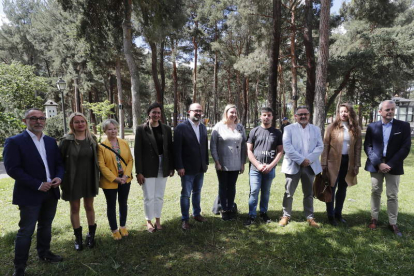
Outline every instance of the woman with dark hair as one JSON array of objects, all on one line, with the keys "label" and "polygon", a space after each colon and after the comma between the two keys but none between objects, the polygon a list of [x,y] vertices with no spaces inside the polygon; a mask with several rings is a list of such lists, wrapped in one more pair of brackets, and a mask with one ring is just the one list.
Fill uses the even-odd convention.
[{"label": "woman with dark hair", "polygon": [[[123,237],[128,236],[128,232],[126,228],[127,213],[128,207],[127,202],[131,184],[132,176],[133,158],[127,141],[117,137],[118,133],[118,122],[112,119],[107,119],[102,124],[102,128],[108,138],[99,145],[99,164],[101,173],[100,182],[100,186],[104,192],[107,204],[107,215],[112,234],[113,240],[119,240]],[[116,214],[116,203],[118,197],[119,206],[120,228],[118,229]]]},{"label": "woman with dark hair", "polygon": [[244,128],[238,121],[237,110],[235,105],[229,103],[224,110],[222,120],[215,125],[212,132],[210,144],[211,154],[215,162],[215,166],[219,183],[219,196],[222,207],[222,220],[230,220],[235,218],[236,214],[233,210],[233,206],[236,192],[236,184],[239,172],[243,174],[247,155],[246,135]]},{"label": "woman with dark hair", "polygon": [[334,226],[337,226],[339,222],[346,224],[346,220],[342,218],[342,210],[346,195],[347,187],[357,184],[357,177],[361,163],[361,153],[362,141],[361,130],[359,126],[355,111],[350,104],[344,103],[339,106],[335,121],[327,127],[324,138],[324,150],[321,156],[321,163],[324,174],[327,174],[332,188],[332,202],[326,203],[327,212],[329,223]]},{"label": "woman with dark hair", "polygon": [[96,229],[94,205],[94,197],[98,194],[99,186],[99,168],[97,155],[98,147],[96,137],[90,131],[86,117],[81,113],[75,112],[70,115],[69,120],[69,125],[70,129],[67,135],[64,136],[59,145],[63,158],[65,169],[64,177],[61,185],[62,193],[62,199],[70,202],[70,217],[75,237],[75,249],[79,251],[83,249],[82,238],[82,228],[80,224],[80,217],[79,215],[81,198],[83,198],[89,230],[84,243],[90,248],[94,247],[95,243],[95,235]]},{"label": "woman with dark hair", "polygon": [[[161,123],[161,105],[157,103],[152,103],[147,110],[148,121],[142,125],[138,126],[136,133],[134,150],[137,179],[142,188],[144,197],[144,208],[145,216],[147,221],[146,225],[148,232],[152,233],[157,230],[162,230],[161,221],[160,221],[164,195],[166,185],[167,177],[174,175],[173,153],[172,142],[172,135],[170,127]],[[151,222],[155,217],[155,225]]]}]

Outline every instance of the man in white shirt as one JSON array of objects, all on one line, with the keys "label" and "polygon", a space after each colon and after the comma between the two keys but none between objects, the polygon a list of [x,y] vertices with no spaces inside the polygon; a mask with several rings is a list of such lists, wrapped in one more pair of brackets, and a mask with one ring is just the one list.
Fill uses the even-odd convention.
[{"label": "man in white shirt", "polygon": [[63,177],[64,170],[60,152],[54,139],[43,134],[46,118],[44,114],[41,110],[32,108],[27,111],[23,120],[28,128],[21,134],[11,137],[6,140],[3,154],[5,167],[7,174],[15,180],[13,195],[13,204],[19,206],[20,214],[19,229],[16,236],[15,245],[15,256],[14,260],[15,270],[13,275],[19,276],[24,275],[33,233],[37,223],[37,252],[40,260],[48,262],[62,262],[62,257],[54,254],[50,251],[51,231],[51,226],[56,212],[57,202],[60,197],[59,186]]},{"label": "man in white shirt", "polygon": [[319,226],[315,221],[313,211],[313,194],[312,187],[315,175],[322,171],[319,158],[324,148],[320,128],[309,123],[310,113],[309,108],[301,106],[296,109],[295,116],[297,123],[284,127],[283,142],[283,146],[285,154],[281,172],[285,173],[286,178],[285,191],[283,201],[283,216],[278,225],[283,227],[287,225],[290,219],[292,210],[293,196],[300,180],[302,183],[302,188],[304,195],[303,203],[304,207],[304,213],[308,223],[312,227],[318,228]]}]

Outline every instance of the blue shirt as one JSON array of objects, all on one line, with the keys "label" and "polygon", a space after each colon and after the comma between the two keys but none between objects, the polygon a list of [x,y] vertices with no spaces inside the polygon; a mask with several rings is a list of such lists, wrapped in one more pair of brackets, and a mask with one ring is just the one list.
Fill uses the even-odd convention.
[{"label": "blue shirt", "polygon": [[385,157],[386,156],[387,148],[389,140],[392,127],[393,120],[390,121],[390,122],[386,124],[382,123],[383,131],[383,140],[384,144],[383,153],[383,157]]}]

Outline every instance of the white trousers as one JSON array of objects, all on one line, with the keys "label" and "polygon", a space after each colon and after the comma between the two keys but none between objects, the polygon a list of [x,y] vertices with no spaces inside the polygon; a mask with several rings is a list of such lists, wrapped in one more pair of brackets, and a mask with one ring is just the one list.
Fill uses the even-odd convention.
[{"label": "white trousers", "polygon": [[[166,185],[167,177],[163,177],[162,170],[162,161],[160,164],[160,169],[158,173],[158,177],[154,178],[145,178],[145,183],[141,186],[143,191],[144,199],[144,211],[146,220],[152,220],[155,218],[160,218],[163,205],[163,201],[165,189]],[[159,160],[161,161],[161,156]]]}]

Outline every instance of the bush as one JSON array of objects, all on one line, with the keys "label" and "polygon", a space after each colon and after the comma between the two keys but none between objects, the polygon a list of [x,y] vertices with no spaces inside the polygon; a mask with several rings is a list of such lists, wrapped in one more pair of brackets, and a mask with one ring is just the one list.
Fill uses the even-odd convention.
[{"label": "bush", "polygon": [[63,113],[58,113],[58,115],[50,118],[47,118],[45,130],[45,134],[54,138],[58,140],[64,136],[63,116]]},{"label": "bush", "polygon": [[0,145],[3,145],[4,143],[7,138],[15,135],[23,131],[26,127],[24,123],[19,119],[17,118],[23,118],[23,111],[17,110],[16,109],[13,113],[9,112],[0,112]]}]

